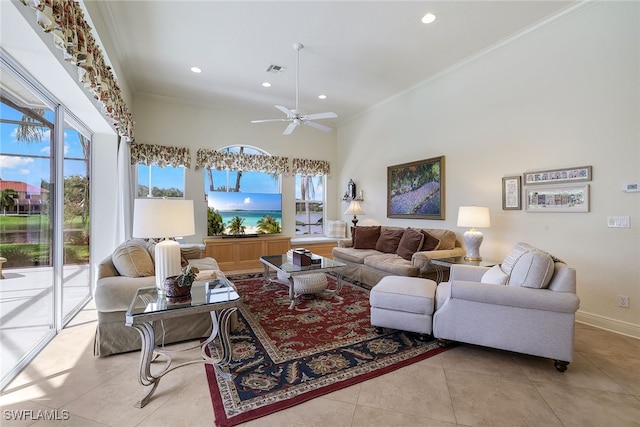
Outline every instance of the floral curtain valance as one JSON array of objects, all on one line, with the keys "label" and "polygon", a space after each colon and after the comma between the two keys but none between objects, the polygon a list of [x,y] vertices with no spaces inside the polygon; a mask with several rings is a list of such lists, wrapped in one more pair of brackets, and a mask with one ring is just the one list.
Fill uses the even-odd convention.
[{"label": "floral curtain valance", "polygon": [[310,176],[323,175],[330,175],[330,165],[328,161],[321,160],[317,160],[303,159],[294,158],[292,161],[292,171],[294,174],[298,174]]},{"label": "floral curtain valance", "polygon": [[134,123],[125,103],[122,98],[121,92],[110,67],[105,64],[104,57],[91,32],[91,28],[84,19],[84,13],[79,3],[72,0],[20,0],[24,5],[35,10],[37,21],[44,31],[53,35],[55,44],[63,51],[64,59],[75,64],[79,67],[79,79],[86,89],[92,93],[103,110],[103,114],[108,118],[120,136],[131,142],[134,138],[133,127]]},{"label": "floral curtain valance", "polygon": [[158,145],[130,143],[131,159],[131,165],[142,164],[149,166],[153,164],[163,167],[170,165],[174,167],[183,166],[190,169],[191,158],[190,153],[188,148],[180,147],[162,146]]},{"label": "floral curtain valance", "polygon": [[250,154],[226,152],[204,149],[198,149],[196,156],[196,170],[203,168],[208,168],[220,170],[228,170],[237,171],[235,170],[262,172],[276,174],[289,174],[288,158],[275,156]]}]

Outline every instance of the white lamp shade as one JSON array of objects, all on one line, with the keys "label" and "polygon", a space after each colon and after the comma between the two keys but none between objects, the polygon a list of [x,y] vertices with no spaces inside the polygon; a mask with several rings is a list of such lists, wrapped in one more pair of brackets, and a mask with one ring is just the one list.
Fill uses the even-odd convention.
[{"label": "white lamp shade", "polygon": [[135,199],[134,206],[133,233],[133,237],[146,238],[168,238],[195,235],[194,207],[193,200],[161,199]]},{"label": "white lamp shade", "polygon": [[490,228],[490,216],[488,207],[468,206],[470,207],[459,207],[457,226],[461,227],[482,228]]},{"label": "white lamp shade", "polygon": [[347,209],[344,213],[344,214],[349,215],[365,215],[365,213],[362,209],[359,203],[360,202],[356,200],[352,200],[350,203],[349,207]]}]

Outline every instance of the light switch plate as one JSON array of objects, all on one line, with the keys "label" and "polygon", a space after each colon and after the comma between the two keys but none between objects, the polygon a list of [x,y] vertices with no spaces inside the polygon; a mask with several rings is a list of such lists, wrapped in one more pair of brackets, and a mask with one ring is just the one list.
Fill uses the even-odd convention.
[{"label": "light switch plate", "polygon": [[611,216],[607,217],[607,223],[609,228],[629,228],[630,226],[630,220],[629,216]]}]

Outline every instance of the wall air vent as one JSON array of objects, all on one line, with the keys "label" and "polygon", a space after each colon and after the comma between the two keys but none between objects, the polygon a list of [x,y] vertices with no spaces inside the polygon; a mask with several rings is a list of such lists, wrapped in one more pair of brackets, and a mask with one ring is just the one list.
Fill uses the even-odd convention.
[{"label": "wall air vent", "polygon": [[286,67],[273,64],[270,64],[266,70],[268,73],[277,74],[283,73],[286,69]]}]

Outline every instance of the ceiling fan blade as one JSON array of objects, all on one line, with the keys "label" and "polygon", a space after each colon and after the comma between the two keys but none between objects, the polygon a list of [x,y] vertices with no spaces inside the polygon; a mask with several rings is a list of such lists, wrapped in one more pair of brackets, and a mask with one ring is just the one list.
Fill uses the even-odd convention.
[{"label": "ceiling fan blade", "polygon": [[292,118],[296,116],[296,115],[294,112],[287,108],[283,106],[276,105],[275,107],[286,114],[289,117],[287,118]]},{"label": "ceiling fan blade", "polygon": [[274,122],[279,122],[288,121],[291,119],[267,119],[263,120],[252,120],[251,123],[257,123]]},{"label": "ceiling fan blade", "polygon": [[332,112],[325,112],[323,113],[318,113],[306,115],[304,118],[308,120],[325,119],[332,118],[336,118],[338,117],[336,113]]},{"label": "ceiling fan blade", "polygon": [[289,124],[283,133],[283,135],[290,135],[298,125],[298,123],[294,122],[293,122]]},{"label": "ceiling fan blade", "polygon": [[333,128],[317,123],[310,121],[305,120],[304,123],[314,128],[325,132],[329,132],[333,130]]}]

